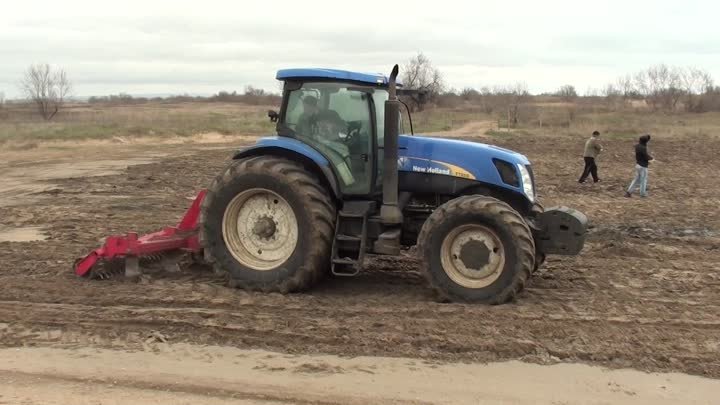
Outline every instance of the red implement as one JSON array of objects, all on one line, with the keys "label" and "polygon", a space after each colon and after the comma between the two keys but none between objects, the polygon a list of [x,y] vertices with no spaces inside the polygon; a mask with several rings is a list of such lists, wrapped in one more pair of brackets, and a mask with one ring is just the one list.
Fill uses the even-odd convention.
[{"label": "red implement", "polygon": [[197,230],[201,204],[206,194],[206,190],[201,190],[178,225],[174,227],[167,227],[160,231],[138,237],[137,233],[132,232],[122,236],[108,236],[103,246],[95,250],[75,263],[75,273],[79,276],[87,276],[95,264],[102,259],[108,261],[120,258],[135,258],[159,254],[178,250],[190,252],[198,252],[202,249],[199,244]]}]

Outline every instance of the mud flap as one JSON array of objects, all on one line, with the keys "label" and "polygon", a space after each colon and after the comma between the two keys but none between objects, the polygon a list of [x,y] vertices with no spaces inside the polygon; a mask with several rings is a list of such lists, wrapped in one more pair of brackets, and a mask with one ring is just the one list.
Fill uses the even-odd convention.
[{"label": "mud flap", "polygon": [[535,232],[535,241],[537,250],[545,254],[566,255],[578,255],[584,246],[587,230],[588,219],[582,212],[566,207],[555,207],[545,210],[544,212],[537,215],[534,222],[536,226]]}]

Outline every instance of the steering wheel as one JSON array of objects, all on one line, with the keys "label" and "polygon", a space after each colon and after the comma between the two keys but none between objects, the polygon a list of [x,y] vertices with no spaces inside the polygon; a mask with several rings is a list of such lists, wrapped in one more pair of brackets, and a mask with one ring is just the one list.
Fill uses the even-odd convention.
[{"label": "steering wheel", "polygon": [[360,136],[360,132],[362,128],[362,124],[357,121],[351,121],[347,123],[347,135],[344,140],[345,144],[349,145],[353,144],[356,139]]}]

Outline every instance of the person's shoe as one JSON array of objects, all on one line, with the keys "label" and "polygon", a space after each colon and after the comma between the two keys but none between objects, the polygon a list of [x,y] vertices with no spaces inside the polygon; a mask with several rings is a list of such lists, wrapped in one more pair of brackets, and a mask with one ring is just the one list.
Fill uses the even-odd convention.
[{"label": "person's shoe", "polygon": [[584,184],[586,182],[583,180],[578,180],[579,185],[580,184]]},{"label": "person's shoe", "polygon": [[647,198],[648,197],[647,193],[646,195],[640,195],[641,198]]},{"label": "person's shoe", "polygon": [[627,192],[626,192],[624,196],[626,198],[630,198],[632,197],[631,193]]},{"label": "person's shoe", "polygon": [[598,180],[594,180],[594,184],[595,183],[601,182],[601,179],[596,179]]}]

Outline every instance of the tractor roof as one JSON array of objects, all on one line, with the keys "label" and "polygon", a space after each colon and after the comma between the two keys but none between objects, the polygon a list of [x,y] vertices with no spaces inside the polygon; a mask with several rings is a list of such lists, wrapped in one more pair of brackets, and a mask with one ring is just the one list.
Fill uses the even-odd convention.
[{"label": "tractor roof", "polygon": [[[276,79],[284,81],[296,79],[329,79],[341,81],[345,81],[358,82],[376,85],[388,85],[388,77],[380,73],[364,73],[333,69],[313,68],[295,68],[293,69],[282,69],[277,72]],[[399,81],[396,84],[401,85]]]}]

